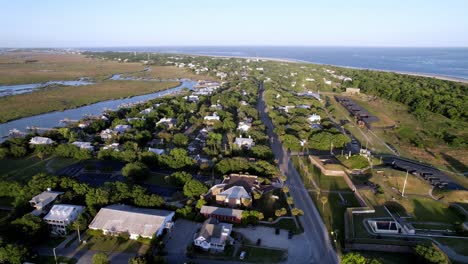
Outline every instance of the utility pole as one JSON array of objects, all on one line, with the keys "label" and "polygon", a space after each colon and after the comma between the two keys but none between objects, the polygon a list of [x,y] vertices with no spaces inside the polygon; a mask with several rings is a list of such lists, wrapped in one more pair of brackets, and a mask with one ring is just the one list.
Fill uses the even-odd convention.
[{"label": "utility pole", "polygon": [[402,197],[404,197],[404,194],[407,181],[408,175],[408,171],[407,171],[405,179],[402,193]]},{"label": "utility pole", "polygon": [[81,239],[80,234],[79,225],[77,222],[77,232],[78,236],[79,244],[81,244]]},{"label": "utility pole", "polygon": [[55,262],[57,264],[58,264],[56,253],[55,249],[56,249],[54,246],[53,251]]}]

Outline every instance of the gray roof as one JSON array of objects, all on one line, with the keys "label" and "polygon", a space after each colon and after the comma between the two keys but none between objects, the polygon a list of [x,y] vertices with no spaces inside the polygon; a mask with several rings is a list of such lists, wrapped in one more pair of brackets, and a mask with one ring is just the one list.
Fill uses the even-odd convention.
[{"label": "gray roof", "polygon": [[225,208],[210,206],[202,206],[201,210],[200,211],[201,214],[210,214],[228,216],[232,216],[237,218],[240,219],[242,218],[242,214],[243,210],[233,209],[229,208]]},{"label": "gray roof", "polygon": [[51,191],[45,191],[33,197],[30,201],[30,203],[34,203],[36,207],[43,207],[53,202],[59,195],[63,194],[63,192]]},{"label": "gray roof", "polygon": [[166,217],[175,213],[171,211],[151,209],[140,208],[124,205],[116,205],[111,205],[101,209],[93,220],[89,226],[89,228],[94,229],[106,230],[118,233],[127,232],[131,234],[138,234],[144,237],[152,237],[161,228],[165,221]]},{"label": "gray roof", "polygon": [[225,196],[230,199],[240,199],[242,198],[251,199],[251,197],[247,191],[241,186],[234,186],[225,190],[218,195],[223,196]]},{"label": "gray roof", "polygon": [[223,241],[222,236],[223,228],[225,227],[229,229],[233,229],[231,224],[221,223],[217,220],[213,218],[208,218],[210,219],[205,220],[198,234],[198,237],[204,237],[206,241],[210,242],[219,243]]}]

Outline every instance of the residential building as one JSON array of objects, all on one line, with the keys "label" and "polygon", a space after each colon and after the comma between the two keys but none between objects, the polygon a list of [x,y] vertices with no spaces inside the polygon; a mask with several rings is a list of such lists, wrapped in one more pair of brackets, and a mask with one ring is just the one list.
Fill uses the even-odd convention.
[{"label": "residential building", "polygon": [[81,149],[86,149],[84,150],[93,151],[94,149],[94,148],[91,144],[91,142],[84,142],[76,141],[72,143],[71,144]]},{"label": "residential building", "polygon": [[115,204],[100,209],[100,210],[89,226],[90,229],[97,230],[102,230],[104,234],[115,235],[126,233],[130,234],[130,239],[137,239],[141,237],[150,239],[154,236],[160,236],[165,228],[172,228],[173,223],[171,222],[175,212],[170,211],[153,209],[139,208],[125,205]]},{"label": "residential building", "polygon": [[355,95],[359,95],[360,93],[360,89],[358,88],[346,88],[346,93],[348,94]]},{"label": "residential building", "polygon": [[194,95],[188,95],[190,96],[185,96],[184,99],[185,99],[189,102],[199,102],[199,100],[200,100],[198,96]]},{"label": "residential building", "polygon": [[103,150],[109,150],[120,151],[119,147],[119,143],[114,143],[107,145],[103,147]]},{"label": "residential building", "polygon": [[220,119],[220,118],[215,111],[211,116],[205,116],[204,119],[206,121],[219,121]]},{"label": "residential building", "polygon": [[100,135],[101,139],[105,141],[106,140],[110,139],[116,135],[116,132],[110,129],[106,129],[102,131],[101,130]]},{"label": "residential building", "polygon": [[132,128],[130,125],[118,125],[114,127],[114,131],[118,133],[119,134],[125,133],[128,130]]},{"label": "residential building", "polygon": [[251,123],[242,121],[243,122],[239,122],[238,127],[237,129],[243,132],[247,132],[252,126]]},{"label": "residential building", "polygon": [[144,115],[151,113],[153,110],[153,108],[147,108],[143,110],[139,113],[142,114],[146,114]]},{"label": "residential building", "polygon": [[67,234],[67,227],[77,219],[79,215],[83,212],[84,206],[71,205],[65,204],[55,204],[49,212],[43,219],[48,225],[50,231],[52,235],[57,235],[62,236]]},{"label": "residential building", "polygon": [[155,124],[157,125],[161,124],[165,126],[167,128],[171,128],[176,125],[177,121],[177,119],[173,118],[165,118],[165,117],[161,119]]},{"label": "residential building", "polygon": [[220,221],[224,221],[236,223],[241,223],[242,215],[243,210],[228,208],[217,207],[211,206],[202,206],[200,213],[206,218],[215,218],[219,220]]},{"label": "residential building", "polygon": [[149,151],[155,153],[157,155],[161,155],[165,153],[165,150],[163,149],[153,148],[149,147],[148,150]]},{"label": "residential building", "polygon": [[222,223],[217,220],[213,218],[208,218],[203,224],[194,241],[195,245],[207,251],[211,250],[216,251],[224,251],[226,243],[230,243],[234,240],[230,236],[232,229],[232,224]]},{"label": "residential building", "polygon": [[255,145],[254,141],[250,137],[249,135],[249,138],[244,138],[241,136],[237,138],[236,137],[234,143],[237,147],[241,148],[245,148],[249,149]]},{"label": "residential building", "polygon": [[54,141],[49,138],[45,137],[36,136],[36,137],[31,138],[31,139],[29,143],[33,145],[49,145],[54,143]]},{"label": "residential building", "polygon": [[309,122],[314,123],[320,123],[321,119],[320,115],[318,115],[314,113],[314,114],[309,116],[308,119]]},{"label": "residential building", "polygon": [[252,203],[252,193],[255,191],[260,192],[260,187],[256,176],[252,175],[232,174],[225,178],[221,184],[214,185],[207,194],[214,198],[217,203],[231,207],[251,207]]},{"label": "residential building", "polygon": [[35,210],[31,213],[34,215],[38,216],[48,211],[52,205],[52,204],[59,196],[63,194],[63,192],[52,191],[49,187],[47,190],[33,197],[29,202],[31,206],[35,208]]}]

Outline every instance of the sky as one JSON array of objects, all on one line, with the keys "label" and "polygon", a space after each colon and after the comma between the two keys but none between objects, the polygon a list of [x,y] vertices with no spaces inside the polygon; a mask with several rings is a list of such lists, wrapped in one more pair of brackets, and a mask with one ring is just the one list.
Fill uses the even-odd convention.
[{"label": "sky", "polygon": [[451,47],[468,47],[468,0],[263,0],[98,0],[0,0],[1,11],[0,20],[0,47],[85,47],[164,46],[301,46],[358,46]]}]

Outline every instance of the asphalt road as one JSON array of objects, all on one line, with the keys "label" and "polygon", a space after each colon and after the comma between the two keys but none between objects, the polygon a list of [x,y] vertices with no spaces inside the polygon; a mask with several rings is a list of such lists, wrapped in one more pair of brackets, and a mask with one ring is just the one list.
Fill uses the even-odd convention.
[{"label": "asphalt road", "polygon": [[260,115],[261,120],[266,126],[272,149],[275,156],[278,160],[279,168],[283,174],[287,176],[286,185],[290,187],[290,193],[294,200],[296,206],[304,211],[304,215],[300,219],[303,226],[306,240],[303,242],[308,244],[310,248],[309,256],[302,256],[303,263],[340,263],[335,251],[331,244],[328,232],[316,208],[307,191],[303,185],[300,176],[294,167],[290,158],[290,154],[283,146],[278,137],[273,131],[273,124],[266,111],[266,105],[263,96],[263,83],[259,84],[259,100],[257,105],[257,109]]}]

